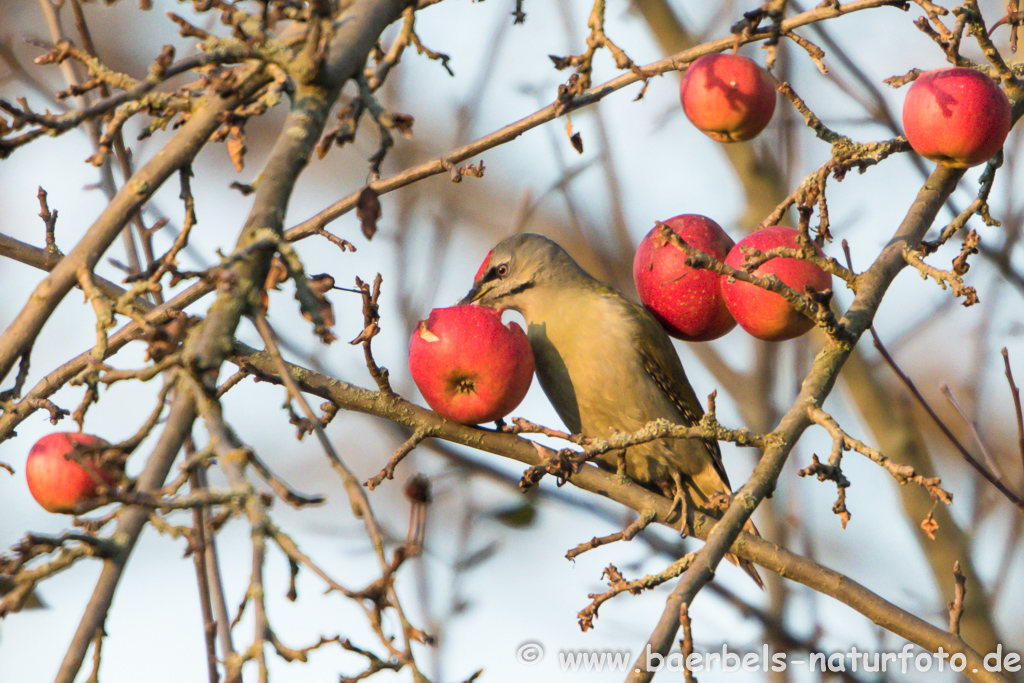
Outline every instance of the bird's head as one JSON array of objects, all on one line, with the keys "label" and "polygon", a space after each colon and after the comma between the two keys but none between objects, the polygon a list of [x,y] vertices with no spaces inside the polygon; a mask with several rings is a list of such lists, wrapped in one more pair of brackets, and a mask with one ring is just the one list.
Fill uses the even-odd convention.
[{"label": "bird's head", "polygon": [[461,304],[477,303],[484,306],[516,310],[526,314],[527,303],[537,298],[539,293],[549,288],[560,288],[585,275],[564,249],[552,240],[537,234],[526,233],[508,237],[493,248],[477,271],[472,289],[462,300]]}]

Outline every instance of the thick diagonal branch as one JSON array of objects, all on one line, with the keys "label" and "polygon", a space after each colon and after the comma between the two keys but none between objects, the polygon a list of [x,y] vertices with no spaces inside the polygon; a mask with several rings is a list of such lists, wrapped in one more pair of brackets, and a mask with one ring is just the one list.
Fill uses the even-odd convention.
[{"label": "thick diagonal branch", "polygon": [[[125,510],[111,539],[120,545],[120,552],[105,561],[101,574],[75,634],[55,679],[55,683],[73,683],[80,669],[89,646],[98,630],[102,628],[113,599],[114,593],[131,552],[151,512],[148,507],[133,507]],[[141,492],[155,491],[161,488],[186,437],[190,434],[195,415],[195,406],[191,395],[187,392],[179,391],[168,414],[167,425],[153,450],[137,483],[137,490]]]},{"label": "thick diagonal branch", "polygon": [[[281,238],[288,203],[299,175],[304,170],[323,131],[329,112],[345,82],[359,72],[382,31],[399,17],[406,3],[396,0],[364,0],[354,4],[335,20],[334,31],[322,69],[313,77],[298,85],[291,110],[257,183],[253,208],[236,242],[236,254],[250,249],[269,235]],[[259,306],[261,293],[275,248],[272,242],[255,250],[232,264],[222,279],[227,284],[219,293],[198,335],[187,351],[188,362],[199,373],[206,387],[212,390],[219,369],[230,349],[235,330],[242,316]]]},{"label": "thick diagonal branch", "polygon": [[[858,583],[813,561],[748,534],[741,534],[730,548],[731,552],[836,599],[863,614],[881,627],[933,651],[940,647],[949,652],[963,652],[979,670],[978,680],[1002,680],[997,675],[984,672],[980,656],[957,637],[899,608]],[[295,365],[289,365],[289,371],[302,390],[335,402],[342,408],[380,417],[413,429],[429,429],[435,437],[500,455],[533,466],[544,464],[542,457],[529,441],[510,434],[463,426],[444,419],[431,411],[409,403],[398,396],[360,388]],[[587,464],[571,477],[570,483],[584,490],[606,497],[640,512],[654,511],[654,521],[662,523],[671,518],[672,502],[632,482],[620,480],[615,474]],[[231,360],[261,379],[281,384],[271,354],[239,348],[239,352]],[[706,539],[720,531],[721,523],[696,511],[692,532],[696,537]],[[678,605],[673,617],[678,627]]]},{"label": "thick diagonal branch", "polygon": [[[768,440],[769,444],[752,476],[734,497],[732,504],[709,534],[706,545],[696,555],[694,563],[681,580],[666,603],[662,623],[667,625],[650,644],[653,651],[666,653],[674,642],[680,606],[691,602],[698,591],[712,578],[716,567],[739,535],[743,526],[759,503],[772,492],[792,447],[811,423],[808,413],[809,406],[821,404],[831,391],[843,364],[853,350],[854,343],[869,327],[885,293],[895,277],[905,265],[902,249],[919,243],[962,176],[964,171],[938,166],[928,178],[899,228],[869,270],[862,274],[863,285],[841,322],[854,341],[829,340],[818,354],[795,402]],[[985,671],[980,657],[973,651],[965,651],[969,668],[975,668],[974,680],[1004,680],[998,675]],[[651,673],[639,670],[626,680],[633,681],[648,681]],[[934,639],[928,643],[918,643],[933,650],[942,643]]]},{"label": "thick diagonal branch", "polygon": [[261,86],[262,80],[256,71],[257,67],[249,67],[248,76],[239,79],[243,85],[224,98],[210,90],[207,105],[195,112],[174,139],[137,172],[120,190],[78,243],[36,288],[16,318],[0,336],[0,380],[6,377],[20,356],[26,352],[56,307],[78,281],[79,273],[91,271],[120,232],[124,225],[172,174],[192,161],[212,134],[223,121],[222,116],[243,102]]}]

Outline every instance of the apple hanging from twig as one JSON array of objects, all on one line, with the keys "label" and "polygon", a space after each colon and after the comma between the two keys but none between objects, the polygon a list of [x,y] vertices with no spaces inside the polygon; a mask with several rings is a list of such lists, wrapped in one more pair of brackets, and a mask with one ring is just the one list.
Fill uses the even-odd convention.
[{"label": "apple hanging from twig", "polygon": [[[96,496],[100,486],[115,486],[124,474],[120,466],[108,463],[100,465],[97,460],[98,453],[85,453],[81,447],[85,446],[94,451],[109,446],[107,442],[93,435],[71,432],[59,432],[46,435],[37,441],[28,455],[25,470],[29,491],[38,503],[49,512],[66,513],[80,512],[79,505]],[[77,448],[82,453],[78,460],[67,457]]]},{"label": "apple hanging from twig", "polygon": [[713,54],[701,57],[690,64],[683,75],[680,90],[680,98],[685,114],[695,126],[710,137],[720,142],[736,142],[749,140],[757,136],[770,122],[776,107],[776,92],[774,80],[766,71],[749,58],[731,54]]},{"label": "apple hanging from twig", "polygon": [[947,166],[965,168],[984,163],[1000,150],[1008,134],[1011,124],[1011,105],[1006,95],[994,81],[986,75],[969,68],[955,67],[935,70],[924,73],[913,82],[906,95],[903,108],[903,126],[911,147],[922,156]]},{"label": "apple hanging from twig", "polygon": [[[670,335],[686,341],[708,341],[721,337],[734,328],[736,323],[722,299],[719,275],[711,271],[692,268],[686,264],[687,254],[670,244],[656,226],[642,240],[636,252],[633,265],[633,276],[641,302],[655,316]],[[690,246],[706,253],[722,262],[734,245],[733,241],[716,222],[702,215],[684,214],[663,221]]]},{"label": "apple hanging from twig", "polygon": [[[780,295],[749,283],[723,276],[721,281],[722,293],[729,310],[742,328],[754,337],[768,341],[781,341],[795,338],[809,331],[814,325],[813,321],[792,307],[788,301]],[[773,273],[790,287],[802,294],[807,286],[819,293],[832,288],[832,276],[804,259],[775,257],[759,266],[750,273],[761,278]],[[742,251],[745,246],[763,252],[778,247],[801,248],[797,238],[800,233],[795,229],[783,226],[772,226],[751,233],[736,244],[725,259],[726,264],[742,271],[746,256]]]}]

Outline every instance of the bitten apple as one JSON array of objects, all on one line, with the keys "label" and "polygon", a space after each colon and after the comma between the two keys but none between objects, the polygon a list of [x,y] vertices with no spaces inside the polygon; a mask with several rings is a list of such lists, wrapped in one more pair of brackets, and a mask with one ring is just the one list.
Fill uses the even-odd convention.
[{"label": "bitten apple", "polygon": [[770,122],[776,106],[776,86],[768,72],[746,57],[730,54],[714,54],[701,57],[691,63],[684,73],[680,89],[680,98],[685,114],[695,126],[710,137],[720,142],[736,142],[749,140],[757,136]]},{"label": "bitten apple", "polygon": [[445,418],[464,424],[479,424],[500,419],[512,411],[525,397],[533,377],[534,359],[526,334],[515,321],[506,325],[501,322],[501,311],[480,306],[464,305],[432,310],[427,320],[420,322],[410,341],[409,366],[414,381],[430,407]]},{"label": "bitten apple", "polygon": [[[687,254],[669,243],[656,226],[643,238],[636,252],[633,265],[633,276],[641,302],[655,316],[670,335],[686,341],[707,341],[721,337],[735,327],[736,322],[726,306],[721,294],[718,274],[686,265]],[[669,219],[663,222],[692,247],[708,254],[722,262],[734,245],[733,241],[716,222],[702,215],[684,214]]]},{"label": "bitten apple", "polygon": [[[782,341],[802,335],[813,327],[813,322],[790,305],[782,296],[738,279],[731,282],[724,274],[721,281],[722,293],[728,308],[740,326],[754,337],[768,341]],[[751,274],[761,277],[774,274],[790,287],[802,294],[807,286],[819,292],[832,288],[832,276],[812,264],[801,259],[776,257],[757,267]],[[736,244],[725,259],[726,264],[742,270],[745,258],[742,247],[751,247],[763,252],[778,247],[799,248],[798,230],[783,226],[772,226],[752,233]]]},{"label": "bitten apple", "polygon": [[921,155],[946,166],[965,168],[983,163],[997,153],[1003,145],[1011,126],[1011,106],[1006,95],[994,81],[983,73],[968,68],[956,67],[930,71],[921,75],[913,82],[906,95],[903,108],[903,124],[907,139],[914,150]]},{"label": "bitten apple", "polygon": [[64,457],[75,449],[76,444],[95,447],[110,446],[105,440],[92,435],[70,432],[60,432],[47,435],[38,440],[32,448],[26,461],[25,472],[29,490],[37,502],[49,512],[62,513],[73,513],[80,504],[96,496],[100,485],[114,486],[123,475],[116,466],[110,465],[101,468],[95,464],[78,462]]}]

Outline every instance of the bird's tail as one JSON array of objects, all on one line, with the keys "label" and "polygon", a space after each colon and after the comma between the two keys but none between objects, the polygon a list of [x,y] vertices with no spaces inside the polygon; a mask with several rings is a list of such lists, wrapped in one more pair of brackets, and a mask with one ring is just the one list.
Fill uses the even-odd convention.
[{"label": "bird's tail", "polygon": [[[712,508],[725,504],[725,500],[731,500],[731,494],[726,480],[713,467],[709,467],[697,477],[691,477],[689,481],[694,489],[690,491],[692,499],[702,500],[699,506],[707,505]],[[764,583],[753,563],[748,560],[740,558],[731,552],[724,557],[745,571],[763,591]],[[748,519],[743,527],[744,531],[760,538],[760,534],[752,520]],[[709,497],[708,492],[713,492]]]},{"label": "bird's tail", "polygon": [[[731,553],[724,555],[729,561],[738,566],[750,576],[762,590],[766,589],[764,583],[755,566],[751,561],[741,558]],[[751,520],[748,519],[745,524],[743,530],[759,538],[761,537],[759,532]]]}]

